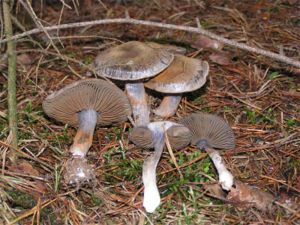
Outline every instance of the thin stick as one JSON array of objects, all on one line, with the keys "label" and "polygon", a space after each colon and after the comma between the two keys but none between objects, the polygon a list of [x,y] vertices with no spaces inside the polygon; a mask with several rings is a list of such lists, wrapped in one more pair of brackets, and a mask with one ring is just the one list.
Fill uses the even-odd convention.
[{"label": "thin stick", "polygon": [[175,157],[171,146],[169,141],[168,136],[166,132],[164,132],[165,139],[165,143],[169,153],[174,164],[181,178],[183,178],[183,176],[181,172],[180,167],[178,165]]},{"label": "thin stick", "polygon": [[15,220],[9,222],[8,225],[12,225],[25,218],[29,216],[34,214],[38,208],[38,206],[41,210],[42,209],[46,207],[51,204],[57,200],[57,198],[56,198],[52,200],[46,200],[41,204],[34,206],[33,208],[26,212],[22,214],[18,217],[14,219]]},{"label": "thin stick", "polygon": [[[8,85],[7,87],[8,95],[7,99],[8,103],[8,112],[9,126],[10,132],[12,136],[12,143],[13,148],[10,149],[9,157],[13,163],[16,163],[18,157],[16,151],[14,151],[14,148],[17,148],[18,143],[17,124],[17,113],[16,90],[16,44],[14,40],[12,40],[7,43],[8,66]],[[12,24],[10,14],[10,7],[9,3],[13,1],[7,0],[3,0],[3,11],[5,31],[6,37],[11,38],[13,34]]]},{"label": "thin stick", "polygon": [[201,34],[211,38],[225,44],[244,50],[254,53],[262,55],[285,63],[296,67],[300,68],[300,61],[269,51],[249,46],[243,43],[239,43],[233,40],[227,39],[221,36],[215,34],[202,28],[186,26],[180,25],[168,24],[156,22],[140,20],[129,18],[116,18],[114,19],[107,19],[90,21],[65,24],[51,26],[47,27],[43,27],[43,29],[37,28],[31,30],[14,36],[13,37],[9,37],[0,41],[0,44],[7,42],[11,40],[15,40],[29,35],[39,33],[43,31],[48,31],[60,29],[65,29],[81,27],[109,24],[130,24],[148,26],[156,27],[173,30],[178,30],[195,33]]}]

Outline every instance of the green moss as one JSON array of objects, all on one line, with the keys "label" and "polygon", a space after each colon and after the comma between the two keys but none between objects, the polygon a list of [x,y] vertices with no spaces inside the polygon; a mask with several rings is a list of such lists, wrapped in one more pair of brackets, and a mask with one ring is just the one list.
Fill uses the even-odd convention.
[{"label": "green moss", "polygon": [[103,205],[103,200],[97,196],[93,193],[92,192],[91,197],[92,206],[99,206]]},{"label": "green moss", "polygon": [[298,125],[297,119],[296,121],[294,118],[289,118],[286,122],[287,125],[290,126],[294,126]]},{"label": "green moss", "polygon": [[106,174],[106,179],[111,180],[111,175],[127,180],[135,180],[141,176],[141,175],[143,160],[123,160],[120,162],[111,164],[110,167],[115,167],[116,169],[112,171],[108,174]]},{"label": "green moss", "polygon": [[[63,224],[62,220],[60,219],[63,219],[58,216],[58,213],[55,213],[51,206],[47,206],[49,207],[46,207],[42,209],[41,210],[41,222],[44,221],[45,221],[45,224],[55,224],[60,225],[58,224]],[[60,215],[62,216],[61,213]]]},{"label": "green moss", "polygon": [[20,191],[14,188],[11,189],[6,191],[9,196],[11,197],[11,201],[12,207],[17,208],[24,209],[28,209],[33,208],[36,204],[36,200],[30,195],[26,193]]}]

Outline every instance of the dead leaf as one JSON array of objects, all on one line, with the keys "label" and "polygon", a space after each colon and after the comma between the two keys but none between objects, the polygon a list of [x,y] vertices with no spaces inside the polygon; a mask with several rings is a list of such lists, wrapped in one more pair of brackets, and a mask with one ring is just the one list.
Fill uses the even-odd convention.
[{"label": "dead leaf", "polygon": [[240,207],[243,208],[247,208],[254,207],[260,210],[265,211],[270,211],[272,207],[273,202],[275,201],[274,197],[270,194],[261,190],[258,188],[250,186],[239,181],[235,181],[235,187],[233,187],[230,191],[227,196],[227,200],[233,204],[235,204]]},{"label": "dead leaf", "polygon": [[262,12],[264,13],[260,13],[262,14],[260,15],[262,20],[266,21],[270,19],[270,13],[268,12]]},{"label": "dead leaf", "polygon": [[39,176],[39,172],[34,168],[33,167],[29,162],[25,161],[21,161],[18,165],[14,166],[8,166],[8,169],[13,172],[24,174],[35,176]]},{"label": "dead leaf", "polygon": [[299,3],[299,0],[287,0],[286,2],[287,2],[291,5],[295,5],[293,4]]},{"label": "dead leaf", "polygon": [[216,197],[220,199],[224,199],[225,197],[225,193],[221,187],[220,184],[216,183],[212,184],[205,184],[203,185],[205,189],[206,190],[211,194]]},{"label": "dead leaf", "polygon": [[231,59],[229,54],[225,52],[219,51],[221,52],[212,53],[209,57],[210,60],[220,65],[227,65],[231,64]]},{"label": "dead leaf", "polygon": [[19,54],[17,57],[17,60],[18,64],[25,65],[25,66],[33,64],[35,60],[34,59],[33,57],[28,54],[24,53],[21,53],[23,54]]},{"label": "dead leaf", "polygon": [[296,184],[296,188],[299,189],[300,189],[300,175],[298,175],[296,180],[297,180]]},{"label": "dead leaf", "polygon": [[201,35],[197,38],[197,39],[192,45],[192,47],[197,48],[204,48],[208,49],[207,48],[211,49],[220,50],[223,48],[224,44],[217,41],[209,38],[205,36]]}]

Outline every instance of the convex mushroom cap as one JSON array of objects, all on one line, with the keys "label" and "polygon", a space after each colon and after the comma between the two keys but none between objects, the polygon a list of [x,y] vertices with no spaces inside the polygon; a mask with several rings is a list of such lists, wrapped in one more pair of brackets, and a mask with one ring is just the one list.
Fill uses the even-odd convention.
[{"label": "convex mushroom cap", "polygon": [[165,70],[155,77],[145,83],[145,86],[150,89],[157,91],[157,92],[174,94],[179,93],[190,92],[198,89],[204,85],[209,71],[209,64],[205,61],[184,56],[180,55],[175,55],[174,59],[170,66]]},{"label": "convex mushroom cap", "polygon": [[104,76],[112,79],[121,80],[138,80],[147,78],[152,77],[156,75],[165,69],[170,65],[174,58],[173,54],[163,49],[155,49],[144,43],[137,41],[131,41],[106,50],[100,53],[93,62],[93,66],[94,66],[97,73]]},{"label": "convex mushroom cap", "polygon": [[174,115],[178,106],[180,102],[182,93],[189,92],[196,90],[203,86],[205,84],[209,70],[209,64],[205,61],[200,60],[180,55],[175,55],[174,59],[170,66],[165,70],[163,71],[157,76],[145,83],[145,86],[150,89],[166,94],[158,108],[154,110],[155,114],[161,117],[169,117]]},{"label": "convex mushroom cap", "polygon": [[127,116],[131,115],[131,108],[128,99],[120,89],[114,85],[104,80],[98,79],[84,79],[71,84],[58,91],[53,93],[46,98],[43,103],[43,108],[46,114],[60,122],[67,123],[73,126],[78,126],[79,123],[77,114],[83,110],[92,109],[97,112],[97,124],[100,124],[104,126],[109,124],[122,122],[127,120]]}]

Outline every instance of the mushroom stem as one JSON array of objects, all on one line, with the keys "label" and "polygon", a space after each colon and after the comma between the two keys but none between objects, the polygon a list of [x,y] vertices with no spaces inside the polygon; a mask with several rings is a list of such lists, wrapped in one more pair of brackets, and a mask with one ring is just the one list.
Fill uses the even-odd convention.
[{"label": "mushroom stem", "polygon": [[92,109],[87,109],[78,113],[78,122],[79,126],[76,134],[74,140],[73,144],[70,149],[72,155],[77,157],[84,158],[87,152],[91,146],[92,144],[94,130],[97,122],[97,117],[98,115],[96,111]]},{"label": "mushroom stem", "polygon": [[143,169],[142,178],[144,186],[144,194],[143,205],[148,213],[153,213],[160,203],[160,196],[156,181],[156,171],[157,165],[161,157],[162,151],[163,153],[164,143],[164,138],[163,136],[158,139],[155,142],[154,153],[145,160],[143,165]]},{"label": "mushroom stem", "polygon": [[145,160],[143,165],[143,169],[142,178],[144,186],[144,194],[143,205],[147,212],[153,213],[160,203],[160,196],[156,181],[156,170],[157,166],[162,154],[165,143],[165,131],[175,124],[177,124],[169,121],[162,121],[158,122],[153,122],[148,124],[148,129],[150,129],[153,135],[154,143],[154,153]]},{"label": "mushroom stem", "polygon": [[150,112],[147,101],[147,97],[143,83],[126,83],[125,88],[129,101],[131,105],[134,119],[135,123],[135,126],[143,126],[147,125],[150,121],[149,116]]},{"label": "mushroom stem", "polygon": [[156,115],[161,117],[165,118],[173,116],[176,112],[178,106],[180,102],[182,95],[180,94],[176,95],[169,95],[164,97],[160,105],[154,110],[153,111]]},{"label": "mushroom stem", "polygon": [[205,146],[205,151],[207,152],[214,164],[217,170],[219,177],[219,182],[221,185],[222,189],[229,191],[232,187],[234,182],[234,178],[230,171],[228,171],[224,162],[224,161],[219,153],[219,152],[212,148],[206,147]]}]

